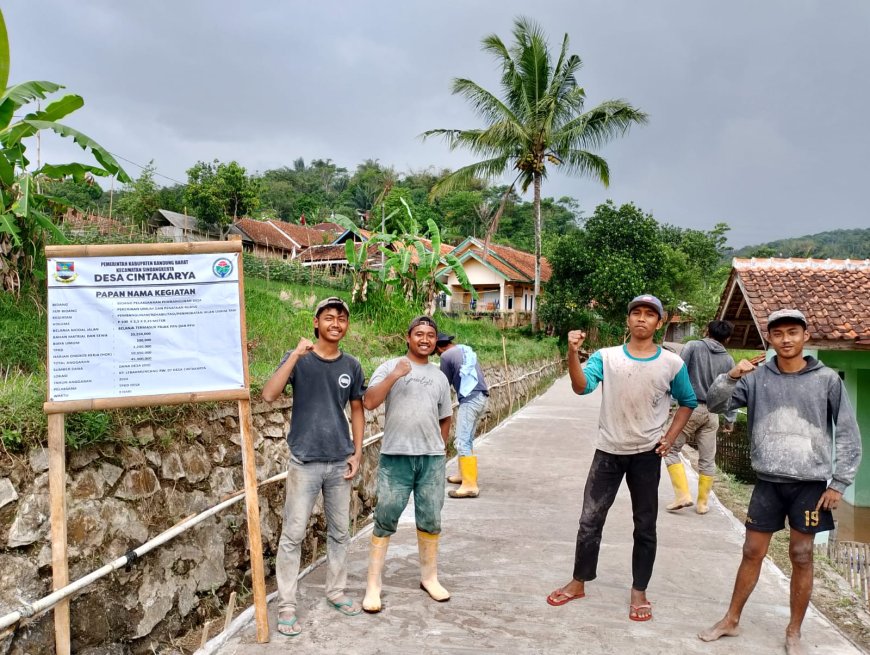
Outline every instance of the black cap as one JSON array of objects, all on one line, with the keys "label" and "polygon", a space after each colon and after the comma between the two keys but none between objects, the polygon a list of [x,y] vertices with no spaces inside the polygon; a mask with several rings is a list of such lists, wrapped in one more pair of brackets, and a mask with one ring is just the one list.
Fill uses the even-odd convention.
[{"label": "black cap", "polygon": [[436,344],[449,343],[453,341],[456,335],[450,335],[443,333],[438,333],[436,339]]},{"label": "black cap", "polygon": [[415,318],[410,322],[407,330],[408,334],[416,327],[420,325],[427,325],[433,328],[437,332],[438,331],[437,324],[430,316],[422,315]]}]

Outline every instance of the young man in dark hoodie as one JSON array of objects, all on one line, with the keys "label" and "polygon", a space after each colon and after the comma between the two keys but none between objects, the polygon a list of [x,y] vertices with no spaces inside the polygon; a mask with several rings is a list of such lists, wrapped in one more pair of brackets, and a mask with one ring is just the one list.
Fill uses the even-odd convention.
[{"label": "young man in dark hoodie", "polygon": [[787,516],[790,530],[789,554],[792,566],[789,621],[785,643],[787,655],[801,655],[806,652],[801,642],[801,627],[810,599],[813,583],[813,550],[814,534],[835,528],[831,510],[836,508],[846,488],[853,482],[861,457],[861,441],[855,416],[844,385],[838,374],[812,357],[803,355],[803,348],[809,337],[806,317],[797,309],[781,309],[768,316],[768,341],[777,355],[757,368],[745,359],[717,379],[707,393],[708,410],[716,412],[748,406],[752,466],[758,477],[747,512],[745,542],[730,605],[723,619],[698,635],[703,641],[712,641],[724,636],[737,636],[742,611],[756,583],[773,533],[783,528]]},{"label": "young man in dark hoodie", "polygon": [[[688,437],[694,436],[698,447],[699,457],[699,476],[696,512],[705,515],[708,510],[708,500],[715,476],[716,467],[715,462],[716,442],[719,425],[719,415],[709,411],[706,404],[707,392],[716,377],[734,368],[734,360],[723,346],[733,331],[733,325],[726,321],[715,320],[707,324],[707,337],[686,343],[680,354],[687,367],[689,378],[698,402],[698,406],[681,432],[665,460],[675,493],[675,500],[666,506],[667,511],[675,511],[693,505],[685,469],[679,454]],[[726,421],[729,426],[735,421],[736,409],[726,415]]]}]

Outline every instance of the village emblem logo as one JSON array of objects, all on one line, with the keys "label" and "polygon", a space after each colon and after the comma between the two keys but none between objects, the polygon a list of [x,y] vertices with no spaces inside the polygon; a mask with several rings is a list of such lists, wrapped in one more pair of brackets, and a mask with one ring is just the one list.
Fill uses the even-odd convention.
[{"label": "village emblem logo", "polygon": [[232,274],[233,268],[232,262],[226,258],[220,258],[215,261],[212,268],[215,276],[219,278],[225,278]]},{"label": "village emblem logo", "polygon": [[54,275],[55,280],[62,283],[73,283],[78,277],[75,271],[75,265],[73,261],[56,261],[56,271]]},{"label": "village emblem logo", "polygon": [[348,388],[351,383],[351,377],[347,374],[341,374],[338,379],[339,386],[344,389]]}]

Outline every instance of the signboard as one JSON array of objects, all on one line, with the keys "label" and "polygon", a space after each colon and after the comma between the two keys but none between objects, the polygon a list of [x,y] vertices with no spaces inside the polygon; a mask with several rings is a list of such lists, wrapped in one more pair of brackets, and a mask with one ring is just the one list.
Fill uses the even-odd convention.
[{"label": "signboard", "polygon": [[48,401],[53,402],[246,389],[242,347],[238,252],[49,257],[48,262]]}]

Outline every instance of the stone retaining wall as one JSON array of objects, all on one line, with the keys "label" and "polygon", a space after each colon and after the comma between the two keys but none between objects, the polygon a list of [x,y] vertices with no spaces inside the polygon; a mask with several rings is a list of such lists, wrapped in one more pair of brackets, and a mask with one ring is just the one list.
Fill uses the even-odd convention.
[{"label": "stone retaining wall", "polygon": [[[185,518],[209,508],[228,495],[243,488],[237,405],[216,405],[204,420],[190,420],[170,429],[145,422],[121,435],[118,441],[71,452],[67,455],[67,498],[70,580],[76,579],[114,559]],[[149,554],[140,561],[97,582],[71,601],[73,652],[112,655],[181,652],[199,646],[199,631],[190,632],[207,620],[220,615],[231,592],[238,591],[240,607],[250,603],[251,584],[247,554],[244,502],[240,502]],[[0,616],[51,592],[47,452],[39,447],[24,457],[0,457],[0,594]],[[484,372],[492,389],[489,406],[479,430],[485,431],[546,387],[562,370],[561,360],[524,367],[488,367]],[[293,400],[284,396],[273,403],[253,403],[257,476],[261,481],[284,471],[289,457],[285,439]],[[380,431],[383,425],[383,410],[367,414],[367,443],[352,499],[354,530],[363,528],[374,506]],[[284,495],[284,484],[276,483],[260,488],[260,510],[267,582],[273,577]],[[53,624],[50,612],[5,636],[0,635],[0,655],[53,653]],[[325,521],[319,500],[309,524],[309,539],[303,551],[303,565],[315,559],[325,542]]]}]

